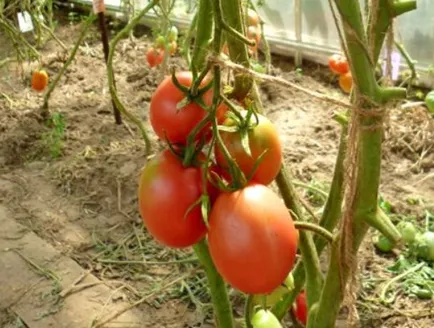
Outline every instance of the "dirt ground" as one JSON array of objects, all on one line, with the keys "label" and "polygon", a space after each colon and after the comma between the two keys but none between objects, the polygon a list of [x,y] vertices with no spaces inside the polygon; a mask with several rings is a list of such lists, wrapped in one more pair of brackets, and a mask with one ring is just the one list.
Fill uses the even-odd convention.
[{"label": "dirt ground", "polygon": [[[17,66],[12,64],[2,69],[0,77],[0,223],[0,327],[95,327],[114,313],[135,302],[139,304],[111,322],[105,327],[211,327],[210,300],[206,291],[203,273],[199,270],[190,250],[174,251],[159,246],[146,233],[139,218],[136,195],[139,170],[146,162],[143,143],[135,126],[114,124],[101,45],[95,28],[89,33],[75,60],[50,98],[50,110],[64,115],[65,133],[61,157],[52,158],[47,134],[52,130],[37,118],[43,97],[29,88],[29,76],[34,64],[23,64],[23,78]],[[408,216],[413,215],[416,221],[423,222],[425,209],[434,209],[434,123],[422,107],[407,109],[391,108],[385,136],[381,195],[391,203],[393,212]],[[268,116],[278,127],[284,147],[285,159],[297,181],[321,186],[330,183],[340,134],[340,127],[331,117],[336,107],[294,90],[282,89],[270,84],[262,84],[261,89]],[[152,135],[148,120],[149,100],[161,74],[158,70],[147,68],[144,55],[149,42],[144,34],[133,41],[124,40],[119,44],[114,63],[119,95],[128,109],[141,118]],[[432,327],[434,303],[399,295],[393,305],[383,306],[378,302],[378,288],[369,288],[362,282],[357,304],[362,327]],[[302,74],[295,72],[292,59],[274,57],[275,73],[308,89],[345,99],[328,70],[313,63],[305,63]],[[360,258],[361,278],[382,283],[390,276],[384,269],[393,262],[393,258],[378,255],[368,237],[361,250]],[[62,24],[55,33],[70,47],[79,33],[79,25]],[[45,58],[52,58],[61,49],[51,40],[41,52]],[[63,65],[60,61],[51,60],[45,68],[53,78]],[[300,186],[299,193],[313,206],[317,205]],[[240,295],[232,291],[237,313],[241,302]],[[178,57],[171,61],[181,68],[186,66]],[[154,150],[161,148],[153,135]]]}]

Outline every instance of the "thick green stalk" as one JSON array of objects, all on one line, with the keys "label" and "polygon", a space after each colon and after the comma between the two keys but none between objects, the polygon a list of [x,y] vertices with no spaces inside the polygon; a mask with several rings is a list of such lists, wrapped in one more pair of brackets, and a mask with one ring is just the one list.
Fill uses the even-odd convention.
[{"label": "thick green stalk", "polygon": [[[331,232],[336,226],[341,216],[341,212],[343,197],[344,169],[344,162],[347,146],[347,137],[348,129],[346,126],[342,126],[339,148],[334,170],[334,173],[332,183],[327,201],[325,205],[322,217],[320,221],[320,226]],[[321,253],[326,244],[324,240],[315,236],[314,240],[319,254]]]},{"label": "thick green stalk", "polygon": [[[302,254],[305,271],[307,290],[307,302],[309,306],[317,302],[319,298],[321,289],[323,284],[323,277],[321,273],[319,259],[313,240],[312,234],[304,231],[299,231],[299,247]],[[297,220],[301,220],[302,214],[300,207],[297,201],[297,195],[294,187],[291,182],[291,178],[286,168],[283,165],[276,179],[276,182],[280,191],[285,204],[295,215]]]},{"label": "thick green stalk", "polygon": [[208,53],[209,44],[212,37],[213,27],[213,21],[211,13],[212,11],[212,4],[211,0],[200,0],[197,15],[197,26],[201,28],[196,28],[196,32],[194,45],[191,63],[191,69],[193,73],[194,77],[200,72],[204,69],[206,63],[205,60]]},{"label": "thick green stalk", "polygon": [[234,324],[230,301],[228,296],[225,282],[217,272],[211,257],[209,251],[206,241],[202,240],[193,247],[195,252],[206,272],[209,287],[217,322],[217,327],[222,328],[232,328]]},{"label": "thick green stalk", "polygon": [[[345,288],[350,272],[350,263],[344,263],[347,257],[340,258],[346,252],[355,257],[359,247],[369,227],[368,224],[382,220],[389,221],[377,215],[377,205],[380,177],[382,142],[383,135],[382,122],[384,113],[378,110],[377,104],[381,105],[391,99],[401,97],[406,94],[402,90],[380,89],[375,80],[375,58],[369,58],[368,43],[364,31],[359,1],[335,0],[344,24],[344,32],[353,78],[356,82],[356,96],[352,99],[362,111],[353,114],[352,118],[356,124],[357,140],[351,140],[358,143],[358,160],[356,164],[358,168],[351,208],[352,214],[351,229],[353,238],[349,246],[343,240],[337,241],[332,248],[332,254],[324,288],[314,317],[309,319],[307,328],[334,328]],[[380,38],[375,34],[382,33],[382,28],[390,23],[390,18],[382,12],[389,10],[388,5],[382,6],[381,1],[376,16],[371,12],[371,17],[377,17],[378,21],[370,21],[376,28],[370,31],[370,36],[376,40],[373,50],[374,54],[378,54],[382,44],[376,42]],[[332,297],[335,302],[329,302]]]},{"label": "thick green stalk", "polygon": [[[237,31],[245,35],[244,26],[241,8],[241,0],[221,0],[221,9],[222,13],[221,18],[225,20],[225,23]],[[226,33],[226,38],[229,50],[229,55],[231,60],[244,66],[249,68],[250,64],[249,57],[247,48],[245,44],[231,34]],[[235,84],[232,92],[231,97],[238,99],[244,99],[249,92],[253,84],[253,80],[248,74],[237,74],[235,77]]]}]

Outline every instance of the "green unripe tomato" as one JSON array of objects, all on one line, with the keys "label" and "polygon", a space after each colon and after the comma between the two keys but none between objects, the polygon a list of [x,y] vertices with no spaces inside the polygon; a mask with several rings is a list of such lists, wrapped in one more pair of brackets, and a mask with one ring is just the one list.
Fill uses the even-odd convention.
[{"label": "green unripe tomato", "polygon": [[282,327],[279,321],[274,315],[271,311],[261,309],[257,312],[256,312],[251,321],[253,328],[282,328]]},{"label": "green unripe tomato", "polygon": [[265,73],[265,69],[261,64],[257,63],[253,63],[252,66],[252,68],[255,72],[263,74]]},{"label": "green unripe tomato", "polygon": [[379,236],[374,237],[374,244],[376,248],[380,251],[384,253],[390,252],[393,249],[394,245],[395,244],[386,237],[387,236],[381,235]]},{"label": "green unripe tomato", "polygon": [[434,89],[427,94],[425,98],[425,102],[427,106],[429,111],[434,114]]},{"label": "green unripe tomato", "polygon": [[417,230],[415,226],[410,222],[406,222],[402,221],[396,226],[399,231],[402,237],[402,239],[406,244],[410,244],[414,241],[417,234]]},{"label": "green unripe tomato", "polygon": [[170,42],[177,41],[178,37],[178,30],[176,26],[172,26],[169,31],[168,36],[169,43]]},{"label": "green unripe tomato", "polygon": [[279,285],[272,293],[265,295],[254,295],[252,300],[254,305],[262,305],[264,300],[263,301],[263,297],[265,297],[265,303],[267,307],[273,307],[276,303],[280,301],[285,294],[289,292],[289,291],[286,287],[280,286]]},{"label": "green unripe tomato", "polygon": [[416,250],[418,257],[419,257],[427,261],[434,261],[434,232],[428,231],[426,231],[426,232],[422,234],[418,234],[416,237]]},{"label": "green unripe tomato", "polygon": [[161,49],[165,48],[165,44],[166,40],[164,36],[160,35],[155,39],[155,47],[159,49]]}]

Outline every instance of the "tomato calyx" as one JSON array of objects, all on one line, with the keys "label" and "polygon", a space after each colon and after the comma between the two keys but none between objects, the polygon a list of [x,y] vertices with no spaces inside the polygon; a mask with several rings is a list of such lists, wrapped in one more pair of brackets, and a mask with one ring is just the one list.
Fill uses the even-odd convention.
[{"label": "tomato calyx", "polygon": [[198,77],[198,80],[195,80],[190,88],[183,85],[177,79],[175,70],[173,69],[171,74],[172,82],[176,88],[178,88],[181,92],[185,94],[185,96],[176,106],[178,111],[180,110],[192,102],[195,102],[205,110],[209,110],[207,105],[203,102],[202,97],[206,92],[210,90],[213,85],[213,81],[211,81],[206,85],[198,90],[198,87],[202,81],[205,77],[205,73]]}]

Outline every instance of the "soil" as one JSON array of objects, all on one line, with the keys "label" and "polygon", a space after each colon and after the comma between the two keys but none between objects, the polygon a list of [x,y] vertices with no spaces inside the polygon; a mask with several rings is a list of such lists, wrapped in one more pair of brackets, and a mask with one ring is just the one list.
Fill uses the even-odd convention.
[{"label": "soil", "polygon": [[[92,320],[99,322],[128,304],[141,300],[140,304],[125,313],[125,317],[116,319],[117,327],[177,327],[211,327],[210,301],[204,286],[203,273],[197,270],[190,250],[176,251],[161,247],[148,236],[142,225],[137,209],[137,181],[140,170],[146,163],[144,144],[136,127],[128,122],[118,126],[114,122],[101,44],[95,26],[88,34],[73,63],[67,70],[49,99],[50,112],[62,114],[65,130],[63,140],[49,139],[53,129],[39,117],[44,95],[34,92],[29,85],[30,73],[37,63],[12,64],[2,69],[0,83],[0,221],[3,227],[0,236],[0,281],[4,287],[0,294],[0,327],[88,327]],[[390,109],[385,136],[380,195],[391,203],[393,212],[423,223],[425,210],[434,208],[434,123],[423,106],[403,110],[398,107]],[[340,108],[293,89],[283,89],[266,81],[260,86],[268,117],[277,125],[284,147],[285,161],[298,181],[321,187],[330,183],[340,135],[340,125],[332,119],[333,112]],[[114,62],[118,93],[127,109],[141,119],[152,138],[154,152],[163,147],[153,135],[148,122],[149,100],[161,77],[159,69],[147,69],[144,55],[149,44],[148,31],[132,40],[122,40],[118,46]],[[432,327],[433,301],[415,299],[399,294],[393,306],[382,306],[378,300],[378,288],[369,289],[361,283],[357,305],[362,327]],[[323,67],[310,63],[304,63],[302,73],[296,71],[291,59],[273,57],[274,73],[307,89],[345,100],[347,96],[339,90],[336,79]],[[385,270],[397,257],[378,255],[371,244],[371,231],[360,251],[360,278],[391,277]],[[48,73],[52,80],[62,67],[60,47],[52,40],[41,50]],[[58,27],[55,34],[71,48],[81,26],[67,22]],[[60,299],[53,299],[57,291],[68,289],[83,272],[88,273],[81,283],[95,284]],[[317,200],[300,186],[299,193],[315,210],[319,209]],[[185,63],[177,57],[170,60],[177,68],[185,68]],[[240,294],[233,293],[237,313],[241,306]]]}]

